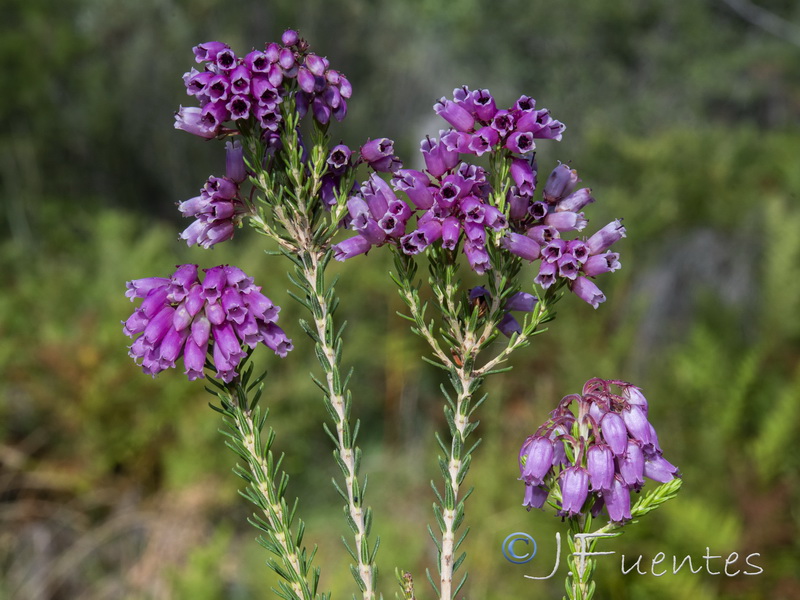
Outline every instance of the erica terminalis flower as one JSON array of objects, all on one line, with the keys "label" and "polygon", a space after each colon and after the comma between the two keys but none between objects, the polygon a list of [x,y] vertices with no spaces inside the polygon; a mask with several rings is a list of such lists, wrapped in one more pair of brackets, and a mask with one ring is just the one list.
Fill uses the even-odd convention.
[{"label": "erica terminalis flower", "polygon": [[227,177],[217,177],[211,176],[206,182],[198,196],[182,202],[178,205],[180,212],[186,217],[194,217],[195,221],[180,234],[180,238],[185,240],[189,246],[197,244],[208,249],[218,243],[229,240],[233,237],[235,230],[247,212],[247,208],[239,196],[239,186],[237,182]]},{"label": "erica terminalis flower", "polygon": [[541,200],[536,199],[536,171],[534,162],[515,158],[511,167],[511,175],[517,185],[510,187],[507,197],[510,217],[510,230],[502,239],[502,246],[511,253],[527,261],[538,263],[538,273],[533,281],[546,290],[555,285],[564,285],[584,301],[596,308],[607,298],[592,279],[601,274],[618,270],[621,266],[618,253],[609,251],[610,247],[626,235],[626,231],[620,220],[615,220],[587,238],[580,236],[570,239],[571,235],[579,234],[586,228],[588,220],[581,210],[595,201],[589,188],[575,189],[580,181],[575,170],[562,163],[552,171],[543,187]]},{"label": "erica terminalis flower", "polygon": [[128,282],[126,296],[132,300],[141,299],[142,303],[124,323],[123,333],[135,339],[128,354],[148,373],[154,376],[167,368],[174,368],[178,359],[182,357],[189,381],[202,377],[208,360],[216,370],[216,376],[226,382],[234,380],[239,362],[248,354],[243,347],[253,348],[261,342],[283,358],[294,346],[277,323],[279,309],[243,271],[233,266],[220,266],[205,270],[205,278],[200,282],[197,264],[180,265],[171,276],[139,279]]},{"label": "erica terminalis flower", "polygon": [[282,120],[280,107],[286,96],[293,95],[297,109],[301,116],[310,113],[319,124],[325,125],[333,118],[340,121],[346,116],[348,99],[352,96],[352,88],[347,78],[330,66],[328,60],[310,51],[308,44],[293,30],[287,30],[282,36],[281,43],[268,43],[261,49],[255,49],[243,56],[237,56],[228,45],[217,41],[200,44],[194,48],[195,60],[202,65],[203,70],[192,69],[183,76],[187,94],[194,97],[200,106],[181,107],[175,116],[175,127],[207,139],[238,132],[243,127],[250,128],[256,126],[266,131],[277,131]]},{"label": "erica terminalis flower", "polygon": [[582,393],[564,397],[546,422],[523,443],[519,456],[520,478],[526,485],[523,506],[542,508],[551,489],[558,488],[560,500],[555,503],[561,516],[574,516],[591,513],[595,516],[605,508],[611,521],[622,522],[631,518],[631,493],[643,489],[645,477],[664,484],[678,476],[678,469],[663,457],[652,425],[647,418],[647,401],[639,388],[627,382],[594,378],[585,383]]}]

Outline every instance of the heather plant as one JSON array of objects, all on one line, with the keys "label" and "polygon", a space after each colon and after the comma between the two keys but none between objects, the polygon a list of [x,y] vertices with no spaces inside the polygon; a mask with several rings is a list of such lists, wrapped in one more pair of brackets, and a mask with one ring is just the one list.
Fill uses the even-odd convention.
[{"label": "heather plant", "polygon": [[[333,142],[332,125],[345,119],[352,90],[349,81],[292,29],[285,31],[280,41],[239,56],[223,42],[207,42],[193,48],[197,65],[182,78],[195,106],[179,107],[174,127],[204,139],[225,141],[225,175],[208,177],[198,195],[177,205],[182,215],[193,220],[179,236],[189,245],[210,248],[230,240],[246,225],[278,246],[268,260],[286,259],[293,290],[290,294],[309,314],[298,324],[312,340],[321,375],[311,375],[322,394],[328,420],[323,426],[334,445],[334,459],[343,474],[334,484],[344,503],[344,516],[352,535],[342,541],[353,560],[351,572],[364,600],[378,598],[376,559],[380,538],[372,537],[373,510],[364,502],[368,479],[360,475],[359,421],[352,422],[351,370],[343,364],[344,324],[334,319],[339,299],[326,273],[332,259],[355,266],[383,247],[394,255],[392,278],[408,311],[402,316],[431,349],[425,360],[445,372],[449,386],[440,386],[449,432],[437,438],[442,482],[433,482],[435,526],[428,527],[439,560],[426,574],[439,600],[457,598],[467,578],[464,551],[466,502],[472,490],[464,486],[479,439],[473,441],[478,409],[488,398],[478,392],[487,377],[505,372],[511,354],[529,344],[555,316],[554,307],[568,291],[595,308],[607,300],[596,279],[621,268],[619,253],[610,249],[627,234],[619,218],[585,235],[589,220],[584,211],[595,199],[569,163],[555,164],[540,187],[535,144],[560,140],[566,127],[526,94],[503,110],[488,90],[460,87],[433,107],[450,127],[421,141],[423,170],[404,169],[391,140],[376,136],[355,149]],[[276,434],[267,424],[268,412],[258,403],[267,388],[266,373],[256,373],[251,357],[260,344],[291,361],[293,347],[267,290],[235,265],[220,265],[199,274],[198,266],[185,263],[168,276],[147,276],[127,282],[129,299],[142,301],[124,324],[124,333],[133,339],[130,354],[150,376],[183,362],[188,380],[205,379],[215,400],[211,407],[222,415],[227,444],[242,461],[234,470],[248,485],[242,494],[258,508],[251,522],[260,532],[259,542],[271,553],[268,564],[282,579],[275,593],[286,599],[324,598],[314,549],[307,549],[298,501],[286,499],[288,476],[271,450]],[[548,499],[569,522],[571,551],[581,555],[581,537],[605,507],[609,522],[597,531],[606,534],[663,503],[678,490],[677,469],[663,458],[641,390],[628,383],[595,379],[587,383],[581,396],[567,396],[544,425],[524,443],[519,458],[527,508],[542,507]],[[573,566],[567,588],[570,599],[591,598],[593,562]],[[417,598],[413,574],[400,568],[396,572],[404,599]],[[646,476],[664,484],[631,507],[630,492],[640,490]],[[425,288],[416,275],[424,258],[429,272]]]}]

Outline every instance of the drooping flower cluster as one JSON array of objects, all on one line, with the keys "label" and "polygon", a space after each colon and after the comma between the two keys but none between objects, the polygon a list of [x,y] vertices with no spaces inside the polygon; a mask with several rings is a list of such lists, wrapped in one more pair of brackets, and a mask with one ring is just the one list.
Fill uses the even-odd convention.
[{"label": "drooping flower cluster", "polygon": [[280,105],[291,88],[296,84],[295,100],[298,111],[302,117],[310,110],[315,120],[324,125],[330,121],[331,116],[340,121],[345,117],[352,90],[350,83],[342,74],[331,68],[327,59],[308,51],[308,44],[294,30],[286,30],[282,36],[282,44],[274,43],[266,44],[263,50],[254,50],[239,58],[227,44],[217,41],[200,44],[193,49],[197,62],[204,65],[203,71],[192,69],[183,76],[188,94],[197,98],[200,107],[181,107],[176,116],[175,127],[208,139],[227,132],[224,123],[250,120],[266,131],[277,131],[281,120]]},{"label": "drooping flower cluster", "polygon": [[[523,443],[519,455],[520,479],[525,482],[525,496],[523,506],[541,508],[554,488],[558,486],[559,515],[569,517],[589,512],[596,517],[605,506],[611,521],[620,522],[631,519],[631,491],[638,491],[644,486],[644,477],[663,483],[677,477],[678,469],[663,458],[655,430],[648,420],[648,404],[640,389],[627,382],[594,378],[585,383],[582,393],[565,396],[546,422]],[[612,385],[619,388],[619,394],[612,392]],[[577,417],[570,407],[577,404]]]},{"label": "drooping flower cluster", "polygon": [[447,250],[456,250],[463,237],[463,251],[472,269],[478,274],[482,274],[491,267],[487,245],[491,240],[491,231],[504,229],[507,225],[507,219],[500,210],[489,203],[491,190],[485,170],[481,167],[458,161],[458,154],[449,150],[439,141],[427,139],[422,142],[422,151],[426,161],[428,175],[412,170],[399,171],[393,181],[396,189],[404,191],[423,213],[418,217],[416,229],[401,239],[401,248],[404,253],[412,255],[422,252],[429,245],[440,240],[443,248]]},{"label": "drooping flower cluster", "polygon": [[180,265],[170,277],[151,277],[128,282],[126,296],[132,300],[139,297],[143,302],[124,323],[123,333],[135,339],[128,354],[143,367],[143,371],[154,376],[162,370],[175,367],[176,361],[182,356],[189,381],[204,377],[204,367],[209,353],[218,377],[228,383],[235,378],[237,365],[246,355],[243,345],[254,348],[260,341],[282,358],[293,348],[292,342],[276,323],[280,309],[271,302],[242,270],[232,266],[222,266],[206,269],[203,281],[199,281],[197,264]]}]

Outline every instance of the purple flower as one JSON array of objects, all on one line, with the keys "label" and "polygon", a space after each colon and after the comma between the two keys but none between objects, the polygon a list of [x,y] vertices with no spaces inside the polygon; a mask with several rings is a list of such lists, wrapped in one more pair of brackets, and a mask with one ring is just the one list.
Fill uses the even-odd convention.
[{"label": "purple flower", "polygon": [[254,50],[241,59],[226,45],[220,42],[211,42],[194,47],[196,61],[205,63],[203,72],[192,69],[183,76],[188,93],[197,98],[201,106],[199,115],[193,111],[182,114],[176,123],[176,127],[207,138],[218,136],[225,121],[244,121],[255,117],[262,130],[277,131],[281,116],[277,106],[284,97],[292,93],[291,80],[296,80],[298,90],[295,94],[296,108],[301,117],[310,112],[316,121],[324,125],[328,123],[331,117],[341,121],[347,113],[347,100],[352,94],[352,88],[348,80],[338,72],[329,68],[328,60],[308,51],[308,44],[291,29],[282,35],[290,44],[266,44],[264,51]]},{"label": "purple flower", "polygon": [[[260,293],[261,289],[237,267],[221,266],[206,270],[205,280],[201,283],[197,277],[197,265],[181,265],[170,278],[147,278],[128,282],[128,298],[143,298],[142,304],[125,323],[123,332],[134,340],[129,353],[145,372],[154,376],[164,369],[174,367],[177,359],[184,356],[185,373],[190,380],[204,377],[203,369],[209,353],[217,371],[216,376],[228,383],[236,377],[236,366],[246,355],[243,344],[252,348],[262,342],[282,357],[292,348],[292,343],[275,323],[279,309]],[[264,304],[270,305],[271,310],[263,309]],[[254,331],[247,332],[250,325]]]},{"label": "purple flower", "polygon": [[531,163],[527,160],[519,158],[513,158],[510,169],[510,173],[518,189],[520,194],[531,196],[536,188],[536,172]]},{"label": "purple flower", "polygon": [[606,300],[606,297],[594,283],[585,277],[577,277],[570,287],[571,291],[583,300],[591,305],[596,309],[600,304]]},{"label": "purple flower", "polygon": [[607,412],[604,416],[599,424],[603,439],[611,449],[615,456],[619,456],[627,451],[627,431],[622,417],[617,412]]},{"label": "purple flower", "polygon": [[563,211],[564,212],[553,212],[548,214],[543,220],[544,224],[554,228],[560,232],[566,232],[575,230],[580,231],[585,228],[587,221],[584,217],[583,213],[579,213]]},{"label": "purple flower", "polygon": [[215,119],[208,119],[201,108],[189,107],[185,107],[181,106],[175,114],[175,122],[174,127],[200,137],[208,139],[216,137],[219,133],[220,125]]},{"label": "purple flower", "polygon": [[492,149],[499,142],[499,135],[496,130],[490,127],[482,127],[472,135],[468,146],[470,153],[479,156]]},{"label": "purple flower", "polygon": [[559,200],[555,207],[556,212],[566,211],[573,212],[578,212],[587,205],[595,201],[595,200],[591,195],[591,190],[588,188],[582,188]]},{"label": "purple flower", "polygon": [[615,271],[622,267],[619,261],[619,253],[606,252],[604,254],[589,256],[583,266],[583,271],[586,276],[592,277],[603,273]]},{"label": "purple flower", "polygon": [[677,468],[666,460],[659,453],[645,459],[643,467],[643,475],[657,482],[665,483],[675,478],[678,472]]},{"label": "purple flower", "polygon": [[548,496],[548,490],[540,486],[537,486],[526,483],[524,500],[523,501],[523,505],[529,512],[531,508],[542,508]]},{"label": "purple flower", "polygon": [[648,412],[648,402],[642,393],[640,388],[630,384],[621,385],[622,389],[621,396],[627,401],[629,405],[640,407],[646,416]]},{"label": "purple flower", "polygon": [[630,435],[633,439],[637,440],[643,444],[648,444],[651,442],[650,429],[650,425],[647,419],[647,415],[640,406],[632,405],[621,411],[621,415]]},{"label": "purple flower", "polygon": [[443,96],[434,106],[435,112],[453,126],[457,131],[464,132],[471,132],[475,123],[474,117],[464,108],[460,105],[452,101],[445,99]]},{"label": "purple flower", "polygon": [[572,191],[579,180],[576,171],[571,169],[565,164],[561,164],[553,170],[548,178],[543,191],[544,198],[546,202],[553,204],[568,196]]},{"label": "purple flower", "polygon": [[627,450],[622,456],[618,456],[617,460],[619,464],[619,473],[626,485],[630,488],[640,488],[644,483],[643,477],[644,459],[640,443],[634,439],[629,439],[627,445]]},{"label": "purple flower", "polygon": [[197,63],[206,62],[212,62],[216,60],[217,56],[221,51],[229,48],[229,46],[221,42],[213,41],[200,44],[194,47],[193,50]]},{"label": "purple flower", "polygon": [[402,169],[395,172],[392,181],[395,190],[404,192],[417,208],[426,210],[432,207],[434,201],[433,192],[436,188],[431,186],[429,178],[422,172],[414,170],[404,170]]},{"label": "purple flower", "polygon": [[526,260],[531,261],[537,260],[541,254],[541,249],[538,243],[526,236],[515,233],[507,233],[502,239],[501,244],[503,248],[516,255]]},{"label": "purple flower", "polygon": [[554,453],[554,446],[552,441],[546,438],[536,436],[527,441],[523,446],[520,455],[520,478],[529,484],[536,485],[542,484],[545,475],[551,470]]},{"label": "purple flower", "polygon": [[605,251],[618,240],[626,236],[626,231],[620,220],[615,220],[604,227],[589,238],[586,243],[589,248],[592,255],[600,254]]},{"label": "purple flower", "polygon": [[[536,503],[542,494],[546,497],[554,480],[558,480],[562,496],[562,506],[557,515],[572,517],[582,513],[587,501],[593,518],[606,508],[611,521],[622,522],[631,518],[631,490],[638,491],[644,486],[644,477],[660,482],[667,482],[678,476],[678,469],[663,458],[653,427],[646,419],[646,401],[637,387],[623,381],[594,378],[586,382],[580,394],[572,394],[563,398],[546,422],[537,429],[535,434],[526,439],[519,453],[521,480],[537,488]],[[548,440],[553,444],[552,451],[537,440]],[[545,469],[548,457],[552,457],[551,468]],[[526,489],[526,497],[535,491]],[[615,394],[614,387],[621,389]]]},{"label": "purple flower", "polygon": [[481,89],[471,93],[473,109],[473,113],[477,119],[483,122],[491,122],[497,111],[497,107],[494,99],[487,89]]},{"label": "purple flower", "polygon": [[468,241],[464,245],[464,253],[467,258],[471,268],[479,275],[482,275],[491,267],[489,255],[485,248],[485,246],[472,243]]},{"label": "purple flower", "polygon": [[[502,308],[505,311],[497,325],[498,330],[507,337],[511,337],[513,333],[522,333],[522,328],[516,318],[510,314],[511,311],[528,312],[532,312],[538,299],[534,296],[528,293],[522,292],[518,292],[508,297]],[[488,290],[480,285],[469,290],[469,298],[472,303],[479,299],[483,302],[487,302],[491,297]]]},{"label": "purple flower", "polygon": [[300,40],[299,34],[294,30],[288,29],[283,32],[281,37],[282,43],[286,46],[294,46],[298,44]]},{"label": "purple flower", "polygon": [[535,283],[546,289],[553,285],[555,283],[557,272],[557,266],[555,263],[551,262],[542,261],[537,275],[534,280]]},{"label": "purple flower", "polygon": [[609,514],[610,520],[614,522],[623,522],[632,519],[630,510],[631,506],[630,490],[623,481],[620,475],[615,475],[611,489],[603,494],[604,502]]},{"label": "purple flower", "polygon": [[514,152],[522,154],[525,154],[534,150],[536,146],[534,141],[533,134],[529,132],[513,132],[508,138],[506,142],[505,147]]},{"label": "purple flower", "polygon": [[514,114],[506,110],[498,110],[495,114],[491,122],[491,127],[504,137],[510,133],[513,129],[515,124]]},{"label": "purple flower", "polygon": [[243,149],[240,141],[237,140],[233,142],[230,141],[226,142],[226,177],[236,183],[241,183],[246,179],[247,175],[243,155]]},{"label": "purple flower", "polygon": [[380,246],[387,242],[400,243],[401,247],[422,245],[419,250],[429,243],[428,238],[435,235],[435,227],[441,228],[440,223],[428,228],[421,233],[417,231],[405,237],[406,224],[412,213],[411,208],[397,198],[387,183],[375,173],[361,187],[360,191],[349,198],[347,204],[351,226],[359,235],[341,242],[333,246],[335,259],[341,261],[368,252],[372,246]]},{"label": "purple flower", "polygon": [[593,491],[604,490],[609,490],[612,484],[615,471],[613,453],[608,445],[600,443],[601,444],[592,444],[587,451],[587,466]]},{"label": "purple flower", "polygon": [[427,171],[434,177],[440,177],[458,164],[458,151],[454,149],[449,149],[442,139],[441,136],[444,132],[440,132],[440,140],[438,143],[433,139],[427,137],[421,141],[420,147],[426,166]]},{"label": "purple flower", "polygon": [[[180,234],[180,238],[185,240],[189,246],[197,244],[208,249],[218,243],[229,240],[233,237],[235,229],[248,210],[238,195],[239,188],[234,180],[227,178],[218,178],[213,176],[208,179],[199,196],[183,202],[179,204],[179,210],[185,217],[194,217],[196,220]],[[235,164],[228,167],[236,170]]]},{"label": "purple flower", "polygon": [[334,172],[341,173],[350,165],[350,160],[352,152],[347,145],[339,144],[332,149],[328,158],[327,163]]},{"label": "purple flower", "polygon": [[587,470],[581,467],[573,466],[562,471],[559,482],[562,498],[562,514],[569,516],[574,516],[580,513],[583,506],[588,496],[589,478]]},{"label": "purple flower", "polygon": [[402,163],[394,154],[394,142],[387,138],[380,138],[375,140],[369,141],[360,148],[360,153],[361,159],[369,165],[374,170],[380,172],[391,172],[393,173],[402,167]]},{"label": "purple flower", "polygon": [[445,218],[442,222],[442,247],[448,250],[454,250],[458,242],[461,231],[461,225],[458,218],[453,216]]}]

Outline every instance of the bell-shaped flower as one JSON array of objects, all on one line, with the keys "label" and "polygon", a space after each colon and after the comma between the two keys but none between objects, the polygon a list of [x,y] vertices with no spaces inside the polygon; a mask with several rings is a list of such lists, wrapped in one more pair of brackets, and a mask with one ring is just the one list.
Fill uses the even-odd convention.
[{"label": "bell-shaped flower", "polygon": [[589,476],[587,470],[581,467],[575,466],[571,466],[564,470],[559,477],[559,484],[562,498],[561,505],[561,513],[566,516],[574,516],[580,513],[588,495],[589,487]]},{"label": "bell-shaped flower", "polygon": [[609,490],[612,484],[615,471],[614,457],[610,447],[606,444],[599,443],[590,445],[587,452],[587,468],[591,483],[592,491],[605,490]]}]

